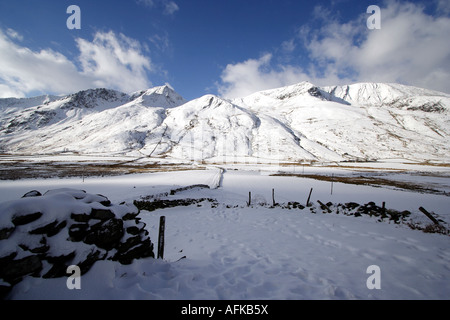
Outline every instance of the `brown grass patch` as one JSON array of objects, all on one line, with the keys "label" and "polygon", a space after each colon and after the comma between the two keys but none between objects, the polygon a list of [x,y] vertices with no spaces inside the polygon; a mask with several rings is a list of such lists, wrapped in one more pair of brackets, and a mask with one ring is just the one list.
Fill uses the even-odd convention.
[{"label": "brown grass patch", "polygon": [[405,181],[399,181],[387,179],[376,177],[354,176],[332,176],[313,174],[300,174],[282,173],[277,174],[273,174],[272,176],[291,176],[301,178],[306,178],[318,180],[323,181],[334,182],[338,182],[347,184],[360,185],[364,185],[378,187],[386,186],[391,187],[398,189],[407,190],[416,192],[438,194],[443,194],[447,195],[445,192],[427,187],[422,185],[411,182]]},{"label": "brown grass patch", "polygon": [[117,175],[157,172],[163,172],[189,170],[204,170],[204,167],[192,167],[191,165],[175,164],[145,163],[143,164],[127,162],[113,163],[94,163],[72,162],[68,163],[58,162],[17,162],[0,163],[0,180],[14,180],[36,178],[49,178],[88,177],[119,176]]}]

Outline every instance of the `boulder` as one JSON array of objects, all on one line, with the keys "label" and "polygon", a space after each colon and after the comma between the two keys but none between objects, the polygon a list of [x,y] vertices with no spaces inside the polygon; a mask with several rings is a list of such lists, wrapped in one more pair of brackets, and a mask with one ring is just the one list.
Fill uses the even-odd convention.
[{"label": "boulder", "polygon": [[150,257],[154,258],[153,244],[151,243],[149,238],[147,238],[136,245],[130,248],[124,252],[117,252],[112,259],[118,261],[122,264],[132,264],[133,259],[137,259],[141,258]]},{"label": "boulder", "polygon": [[30,231],[29,230],[29,234],[45,234],[49,237],[55,235],[67,225],[67,223],[65,220],[61,222],[58,222],[58,220],[56,220],[43,226]]},{"label": "boulder", "polygon": [[6,228],[8,227],[0,229],[0,240],[8,239],[11,234],[12,234],[15,228],[16,227]]},{"label": "boulder", "polygon": [[115,218],[115,214],[109,210],[107,209],[94,209],[94,207],[91,211],[90,216],[90,218],[94,219],[105,220]]},{"label": "boulder", "polygon": [[84,240],[88,233],[89,225],[90,224],[84,223],[77,223],[71,225],[68,232],[69,234],[70,240],[74,242],[78,242]]},{"label": "boulder", "polygon": [[0,270],[0,277],[9,283],[14,284],[21,281],[22,277],[29,274],[34,275],[38,275],[42,268],[42,263],[40,258],[36,255],[32,255],[16,260],[12,259],[3,264]]},{"label": "boulder", "polygon": [[62,277],[67,275],[66,273],[67,267],[71,264],[69,263],[75,256],[75,251],[73,251],[68,254],[64,254],[57,256],[46,256],[44,259],[48,261],[48,262],[52,264],[52,266],[50,270],[41,277],[45,278],[55,278]]},{"label": "boulder", "polygon": [[142,231],[136,226],[131,226],[127,228],[126,227],[126,231],[128,234],[135,235],[139,234]]},{"label": "boulder", "polygon": [[77,222],[88,222],[91,218],[90,214],[86,214],[82,213],[83,214],[76,214],[72,213],[70,217],[73,220]]},{"label": "boulder", "polygon": [[15,226],[24,225],[34,221],[40,218],[43,214],[40,212],[34,212],[36,213],[26,214],[17,214],[13,216],[11,221]]},{"label": "boulder", "polygon": [[22,244],[24,243],[19,244],[19,247],[26,251],[37,254],[43,254],[47,252],[50,248],[49,244],[48,246],[47,243],[47,239],[44,237],[42,237],[40,241],[35,245],[37,246],[30,247],[30,245],[28,244]]}]

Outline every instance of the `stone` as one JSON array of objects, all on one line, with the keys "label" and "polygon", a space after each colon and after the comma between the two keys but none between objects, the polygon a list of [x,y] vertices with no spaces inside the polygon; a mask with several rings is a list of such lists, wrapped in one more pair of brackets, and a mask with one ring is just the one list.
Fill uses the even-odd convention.
[{"label": "stone", "polygon": [[38,245],[34,247],[29,247],[28,245],[22,244],[17,245],[24,250],[33,253],[38,254],[42,254],[48,251],[51,248],[47,245],[46,238],[44,237],[39,241],[39,245]]},{"label": "stone", "polygon": [[28,249],[31,253],[40,254],[46,253],[50,248],[48,245],[44,244],[38,247]]},{"label": "stone", "polygon": [[106,220],[110,219],[115,218],[115,214],[109,210],[107,209],[95,209],[93,208],[90,214],[91,218],[93,219]]},{"label": "stone", "polygon": [[13,252],[5,256],[1,257],[0,258],[0,274],[1,274],[3,266],[12,261],[17,256],[17,252]]},{"label": "stone", "polygon": [[141,238],[138,234],[137,236],[126,238],[128,239],[124,242],[119,244],[117,248],[118,253],[120,254],[125,252],[134,246],[135,246],[141,242]]},{"label": "stone", "polygon": [[24,225],[34,221],[40,218],[43,214],[41,212],[37,212],[35,213],[20,215],[14,215],[11,221],[15,226]]},{"label": "stone", "polygon": [[128,234],[135,235],[139,234],[141,231],[142,230],[135,226],[131,226],[127,228],[126,227],[126,231]]},{"label": "stone", "polygon": [[61,230],[68,224],[65,220],[59,223],[58,224],[58,220],[56,220],[42,227],[29,231],[30,234],[45,234],[49,237],[56,235]]},{"label": "stone", "polygon": [[108,207],[112,205],[110,200],[105,196],[100,194],[96,194],[99,196],[104,198],[106,200],[99,201],[99,203],[106,207]]},{"label": "stone", "polygon": [[84,260],[77,264],[77,265],[80,269],[81,275],[82,275],[89,271],[90,269],[96,261],[105,259],[106,254],[102,255],[101,251],[97,250],[92,250],[87,256]]},{"label": "stone", "polygon": [[95,228],[90,228],[93,229],[87,235],[84,242],[88,244],[94,244],[103,249],[110,250],[117,245],[124,234],[123,221],[119,219],[113,218],[99,225],[97,224]]},{"label": "stone", "polygon": [[24,258],[16,260],[11,260],[6,263],[2,265],[0,272],[0,278],[2,278],[9,283],[14,284],[21,281],[22,277],[26,275],[38,275],[42,268],[42,263],[37,255],[31,255]]},{"label": "stone", "polygon": [[129,250],[123,253],[118,253],[114,255],[113,260],[117,260],[118,261],[122,264],[131,264],[133,260],[133,259],[137,259],[141,258],[150,257],[154,258],[153,245],[150,240],[151,239],[147,238],[141,242],[137,245],[133,247]]},{"label": "stone", "polygon": [[45,259],[46,260],[53,265],[48,272],[41,277],[46,278],[57,278],[62,277],[67,275],[66,272],[67,268],[69,265],[68,261],[72,260],[75,256],[75,251],[73,251],[69,253],[69,254],[57,256],[46,256]]},{"label": "stone", "polygon": [[72,224],[69,228],[69,229],[68,233],[71,241],[76,242],[82,241],[86,236],[88,233],[89,225],[86,223],[81,223],[77,224]]},{"label": "stone", "polygon": [[15,229],[15,227],[10,227],[12,228],[6,228],[0,229],[0,240],[4,240],[9,238],[9,237],[13,232]]},{"label": "stone", "polygon": [[356,208],[360,206],[358,203],[352,202],[347,202],[349,203],[345,203],[345,206],[349,209],[351,210]]},{"label": "stone", "polygon": [[137,212],[135,213],[129,213],[125,214],[122,218],[124,220],[132,220],[136,218],[136,217],[139,213]]},{"label": "stone", "polygon": [[76,214],[72,213],[71,215],[71,219],[77,222],[88,222],[91,218],[90,214],[83,214],[85,213],[80,214]]},{"label": "stone", "polygon": [[35,190],[31,190],[33,191],[28,192],[22,196],[22,198],[31,197],[33,197],[42,196],[42,195],[39,191]]}]

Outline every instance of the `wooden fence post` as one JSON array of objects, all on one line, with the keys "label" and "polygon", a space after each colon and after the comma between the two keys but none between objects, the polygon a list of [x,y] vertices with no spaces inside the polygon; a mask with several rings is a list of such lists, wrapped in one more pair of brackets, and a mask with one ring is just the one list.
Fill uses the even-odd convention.
[{"label": "wooden fence post", "polygon": [[158,243],[158,247],[157,258],[163,259],[164,255],[164,241],[165,223],[165,216],[161,216],[160,219],[159,232]]},{"label": "wooden fence post", "polygon": [[310,205],[310,200],[311,194],[313,190],[313,188],[311,188],[309,194],[306,204],[307,207],[311,206]]},{"label": "wooden fence post", "polygon": [[429,219],[433,221],[434,224],[439,225],[439,223],[427,210],[422,207],[420,207],[419,210],[426,215]]},{"label": "wooden fence post", "polygon": [[251,204],[251,192],[249,192],[249,199],[247,203],[247,206],[250,206]]},{"label": "wooden fence post", "polygon": [[272,189],[272,200],[273,206],[274,208],[276,203],[275,202],[274,193],[274,189]]},{"label": "wooden fence post", "polygon": [[334,174],[332,174],[331,181],[331,196],[333,193],[333,186],[334,178]]}]

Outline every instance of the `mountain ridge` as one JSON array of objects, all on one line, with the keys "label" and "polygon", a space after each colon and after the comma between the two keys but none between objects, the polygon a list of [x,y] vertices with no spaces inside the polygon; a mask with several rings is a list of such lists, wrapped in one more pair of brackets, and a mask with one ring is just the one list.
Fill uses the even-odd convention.
[{"label": "mountain ridge", "polygon": [[127,94],[103,88],[85,90],[63,97],[47,96],[19,99],[0,99],[0,152],[14,154],[44,154],[71,151],[83,154],[116,154],[159,157],[212,162],[268,160],[285,161],[363,161],[398,158],[420,161],[450,162],[450,148],[447,142],[450,135],[450,95],[425,89],[396,84],[376,83],[359,83],[350,85],[320,87],[308,82],[301,82],[294,85],[257,92],[245,97],[229,100],[210,94],[187,101],[167,85]]}]

